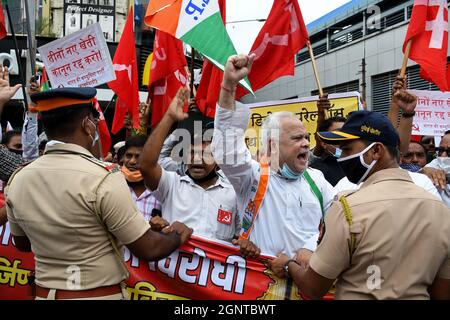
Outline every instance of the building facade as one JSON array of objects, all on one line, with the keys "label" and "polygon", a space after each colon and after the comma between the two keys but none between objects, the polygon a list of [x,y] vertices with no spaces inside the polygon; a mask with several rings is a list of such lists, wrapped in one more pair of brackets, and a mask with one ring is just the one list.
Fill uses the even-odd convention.
[{"label": "building facade", "polygon": [[[403,62],[403,56],[402,49],[413,7],[413,0],[404,1],[394,0],[354,0],[317,20],[307,26],[314,53],[316,58],[320,80],[325,92],[332,93],[338,92],[359,91],[365,99],[368,109],[385,113],[389,107],[392,84]],[[280,100],[314,95],[318,94],[317,87],[308,50],[304,47],[296,57],[295,75],[291,77],[284,77],[256,92],[256,98],[247,95],[243,101],[248,103],[272,100]],[[409,89],[432,90],[437,90],[436,86],[419,78],[419,67],[410,59],[407,71]]]}]

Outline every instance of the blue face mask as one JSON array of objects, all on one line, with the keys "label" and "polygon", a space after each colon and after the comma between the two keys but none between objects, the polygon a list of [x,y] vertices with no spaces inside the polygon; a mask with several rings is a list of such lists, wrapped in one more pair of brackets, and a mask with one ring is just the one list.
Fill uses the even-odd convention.
[{"label": "blue face mask", "polygon": [[298,173],[293,172],[285,162],[284,164],[281,170],[280,169],[280,174],[285,178],[289,180],[296,180],[300,179],[303,175],[304,172]]}]

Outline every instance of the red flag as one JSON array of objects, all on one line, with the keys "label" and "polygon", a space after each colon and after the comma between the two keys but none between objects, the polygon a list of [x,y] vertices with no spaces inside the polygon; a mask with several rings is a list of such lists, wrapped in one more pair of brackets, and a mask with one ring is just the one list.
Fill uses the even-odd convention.
[{"label": "red flag", "polygon": [[160,121],[164,115],[171,101],[175,96],[179,88],[183,86],[187,86],[187,76],[185,68],[187,65],[182,42],[167,33],[157,30],[154,43],[153,58],[150,75],[149,87],[149,91],[152,101],[152,117],[151,126],[154,128]]},{"label": "red flag", "polygon": [[173,72],[168,76],[152,84],[151,90],[152,108],[152,112],[151,127],[154,128],[160,122],[167,110],[170,103],[175,96],[179,89],[184,86],[189,87],[187,74],[184,67],[180,69]]},{"label": "red flag", "polygon": [[[268,18],[255,41],[250,52],[256,54],[255,60],[251,71],[249,75],[249,80],[254,91],[260,89],[280,77],[294,74],[295,55],[305,46],[309,38],[299,5],[297,0],[275,0]],[[246,90],[237,89],[236,100],[247,94]]]},{"label": "red flag", "polygon": [[101,109],[97,99],[95,97],[94,102],[94,108],[98,111],[100,115],[99,117],[98,128],[102,149],[103,157],[106,157],[111,147],[112,142],[108,127],[103,113]]},{"label": "red flag", "polygon": [[5,18],[3,8],[1,0],[0,2],[0,39],[1,39],[7,36],[6,25]]},{"label": "red flag", "polygon": [[[201,78],[199,86],[197,91],[196,98],[196,103],[200,111],[207,117],[214,118],[215,114],[216,105],[219,98],[221,83],[223,79],[223,72],[206,59],[203,65]],[[219,0],[219,5],[222,18],[224,25],[226,22],[226,0]]]},{"label": "red flag", "polygon": [[153,52],[153,58],[151,66],[150,79],[149,84],[151,84],[166,77],[175,71],[182,68],[187,65],[186,59],[184,53],[183,43],[179,40],[167,33],[157,30],[155,36]]},{"label": "red flag", "polygon": [[447,91],[448,87],[446,74],[447,70],[448,29],[448,12],[446,0],[415,0],[411,18],[408,30],[403,47],[403,53],[409,40],[412,40],[409,58],[421,66],[421,77],[437,85],[441,91]]},{"label": "red flag", "polygon": [[136,56],[136,48],[133,29],[133,12],[131,8],[119,43],[114,56],[113,63],[116,76],[116,80],[109,82],[108,85],[115,93],[118,97],[111,131],[115,134],[122,128],[125,115],[128,110],[133,120],[133,127],[137,129],[139,126],[139,113],[138,72]]}]

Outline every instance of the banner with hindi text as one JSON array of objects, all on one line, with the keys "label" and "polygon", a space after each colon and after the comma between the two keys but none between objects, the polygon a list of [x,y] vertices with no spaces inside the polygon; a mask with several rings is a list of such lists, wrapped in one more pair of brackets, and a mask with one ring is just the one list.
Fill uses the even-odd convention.
[{"label": "banner with hindi text", "polygon": [[416,114],[413,120],[412,135],[422,135],[442,137],[446,131],[450,130],[450,92],[416,90],[415,90],[408,90],[417,96],[417,101]]},{"label": "banner with hindi text", "polygon": [[[267,262],[274,257],[262,256],[257,259],[246,259],[240,256],[238,248],[226,243],[213,241],[203,238],[193,236],[190,240],[168,257],[157,262],[149,262],[138,259],[125,249],[124,258],[130,272],[130,277],[127,282],[127,288],[131,300],[267,300],[303,299],[292,279],[279,279],[269,270]],[[32,299],[32,289],[29,283],[29,277],[34,269],[34,258],[32,253],[21,253],[14,246],[8,223],[0,229],[0,300],[11,299]],[[324,299],[332,299],[334,294],[330,293]]]},{"label": "banner with hindi text", "polygon": [[[251,111],[251,115],[246,136],[247,145],[252,155],[256,154],[259,147],[259,131],[265,118],[272,113],[282,111],[289,111],[297,115],[307,130],[310,135],[310,149],[316,145],[314,134],[317,128],[317,121],[318,117],[317,104],[318,96],[312,96],[303,98],[250,104]],[[332,107],[328,112],[328,117],[340,116],[345,117],[351,112],[363,109],[360,103],[360,94],[357,92],[330,94],[329,99]]]},{"label": "banner with hindi text", "polygon": [[32,253],[24,253],[17,250],[13,243],[13,240],[10,232],[9,223],[7,223],[3,226],[0,226],[0,300],[28,300],[33,298],[32,288],[29,283],[30,277],[33,273],[34,269],[34,257]]},{"label": "banner with hindi text", "polygon": [[131,275],[127,283],[131,300],[184,300],[188,299],[201,300],[267,300],[302,299],[291,279],[279,279],[269,270],[267,263],[272,257],[262,256],[258,259],[246,259],[239,255],[239,249],[222,242],[211,241],[203,238],[193,236],[181,249],[174,252],[169,257],[158,262],[146,262],[136,259],[126,251],[125,256]]}]

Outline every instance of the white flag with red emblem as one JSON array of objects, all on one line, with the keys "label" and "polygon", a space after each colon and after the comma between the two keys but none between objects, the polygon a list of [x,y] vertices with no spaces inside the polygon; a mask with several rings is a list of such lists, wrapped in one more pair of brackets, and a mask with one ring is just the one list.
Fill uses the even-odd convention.
[{"label": "white flag with red emblem", "polygon": [[408,42],[411,40],[411,46],[409,58],[417,63],[421,66],[421,77],[437,85],[441,91],[448,91],[449,83],[447,75],[448,28],[448,9],[446,0],[415,0],[412,14],[408,30],[403,48],[404,53]]}]

